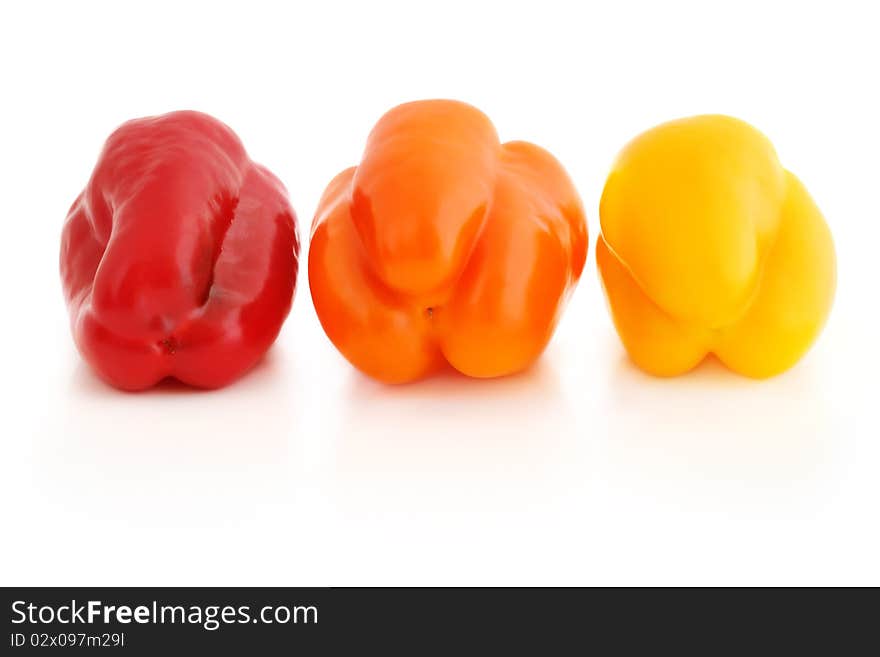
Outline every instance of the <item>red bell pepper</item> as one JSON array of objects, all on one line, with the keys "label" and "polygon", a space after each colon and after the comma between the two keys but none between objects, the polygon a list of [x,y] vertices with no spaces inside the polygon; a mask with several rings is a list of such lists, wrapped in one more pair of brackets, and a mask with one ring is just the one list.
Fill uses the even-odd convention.
[{"label": "red bell pepper", "polygon": [[291,306],[298,265],[299,245],[296,218],[282,183],[266,169],[250,160],[237,136],[226,125],[205,114],[187,111],[134,120],[122,125],[108,138],[88,184],[70,209],[62,234],[60,268],[75,343],[85,360],[110,384],[126,390],[145,389],[167,377],[198,387],[215,388],[228,384],[257,363],[274,341]]}]

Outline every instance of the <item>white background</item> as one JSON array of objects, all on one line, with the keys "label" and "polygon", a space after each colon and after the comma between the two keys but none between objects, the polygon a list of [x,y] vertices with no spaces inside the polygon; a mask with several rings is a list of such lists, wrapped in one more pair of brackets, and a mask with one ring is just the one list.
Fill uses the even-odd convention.
[{"label": "white background", "polygon": [[[871,3],[669,2],[396,3],[241,4],[4,2],[0,13],[0,184],[2,188],[2,437],[0,443],[0,583],[25,585],[620,584],[880,584],[880,431],[877,423],[880,133],[878,20]],[[591,244],[585,275],[548,350],[537,366],[521,376],[488,382],[446,377],[407,387],[383,387],[355,373],[326,339],[313,311],[303,267],[292,312],[266,363],[235,385],[219,392],[117,393],[94,378],[72,347],[57,269],[60,230],[67,208],[85,183],[105,137],[125,119],[183,108],[206,110],[234,127],[255,159],[269,166],[288,186],[304,239],[323,186],[340,170],[357,162],[371,124],[396,103],[430,97],[455,97],[479,106],[494,120],[502,139],[530,139],[557,154],[577,184],[587,207]],[[660,121],[704,111],[744,117],[772,137],[784,164],[800,176],[827,216],[840,259],[838,295],[827,328],[809,355],[792,371],[767,382],[752,382],[710,365],[677,380],[652,380],[627,362],[604,306],[594,261],[598,198],[611,161],[626,140]]]}]

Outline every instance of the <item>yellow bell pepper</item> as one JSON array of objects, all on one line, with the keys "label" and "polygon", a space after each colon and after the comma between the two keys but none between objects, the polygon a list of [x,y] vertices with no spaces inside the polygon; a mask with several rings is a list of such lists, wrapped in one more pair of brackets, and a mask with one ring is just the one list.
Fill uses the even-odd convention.
[{"label": "yellow bell pepper", "polygon": [[836,259],[831,235],[823,217],[801,182],[781,165],[772,144],[762,133],[741,120],[719,115],[705,115],[664,123],[634,138],[619,155],[605,185],[600,206],[601,235],[597,245],[597,262],[615,325],[629,356],[641,368],[654,375],[671,376],[687,372],[712,353],[733,371],[754,378],[770,377],[795,365],[817,337],[830,311],[836,285]]}]

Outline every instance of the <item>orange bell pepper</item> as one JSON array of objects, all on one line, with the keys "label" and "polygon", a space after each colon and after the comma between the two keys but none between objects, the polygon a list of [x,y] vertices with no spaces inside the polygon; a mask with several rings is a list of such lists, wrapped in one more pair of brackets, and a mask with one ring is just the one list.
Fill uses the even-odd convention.
[{"label": "orange bell pepper", "polygon": [[687,372],[711,353],[731,369],[746,376],[761,378],[777,374],[794,365],[817,337],[830,311],[836,284],[836,262],[832,237],[822,215],[798,178],[782,167],[771,142],[751,125],[730,117],[709,114],[662,124],[633,139],[621,152],[606,183],[600,207],[602,233],[597,246],[597,261],[617,330],[634,363],[650,373],[668,376]]},{"label": "orange bell pepper", "polygon": [[386,113],[372,130],[360,165],[345,170],[330,182],[320,202],[312,225],[309,255],[309,282],[314,305],[325,332],[342,354],[357,368],[381,382],[398,383],[420,379],[448,365],[472,377],[495,377],[523,370],[541,354],[554,330],[564,304],[582,272],[587,250],[587,228],[581,200],[561,164],[545,150],[527,142],[500,143],[491,121],[476,108],[457,101],[435,100],[403,104]]}]

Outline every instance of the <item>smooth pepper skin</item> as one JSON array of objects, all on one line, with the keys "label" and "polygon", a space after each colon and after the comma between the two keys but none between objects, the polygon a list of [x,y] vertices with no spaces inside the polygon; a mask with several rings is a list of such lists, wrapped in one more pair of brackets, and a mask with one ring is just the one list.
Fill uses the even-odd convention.
[{"label": "smooth pepper skin", "polygon": [[836,284],[836,262],[832,238],[824,218],[799,180],[782,166],[770,141],[749,124],[727,116],[705,115],[669,122],[647,131],[630,142],[619,155],[607,181],[600,204],[601,235],[597,247],[598,266],[616,328],[632,360],[646,372],[666,377],[689,371],[711,353],[733,371],[755,379],[773,376],[795,365],[818,336],[831,308]]},{"label": "smooth pepper skin", "polygon": [[449,365],[472,377],[497,377],[523,370],[541,354],[552,335],[565,302],[582,272],[587,251],[587,230],[581,200],[561,165],[547,151],[527,142],[500,143],[491,121],[476,108],[457,101],[431,100],[403,104],[385,114],[370,133],[361,163],[340,173],[326,188],[313,221],[309,254],[309,282],[314,305],[325,332],[342,354],[361,371],[382,382],[401,383],[421,379]]},{"label": "smooth pepper skin", "polygon": [[282,184],[267,170],[251,161],[237,136],[226,125],[202,113],[184,111],[126,122],[107,139],[88,184],[70,209],[61,238],[60,271],[74,339],[84,359],[109,383],[124,390],[142,390],[168,377],[202,389],[225,386],[256,364],[274,341],[291,306],[298,263],[299,245],[295,215]]}]

